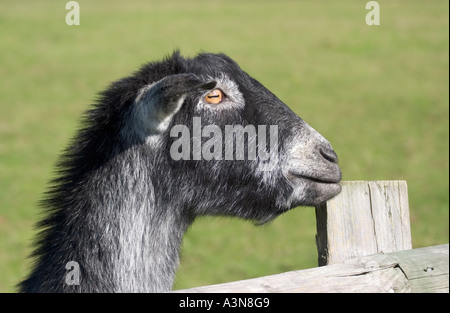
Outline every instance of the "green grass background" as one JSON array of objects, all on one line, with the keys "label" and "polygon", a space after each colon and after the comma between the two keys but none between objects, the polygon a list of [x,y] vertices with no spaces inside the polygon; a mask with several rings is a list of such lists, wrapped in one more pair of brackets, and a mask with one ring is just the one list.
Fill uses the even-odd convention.
[{"label": "green grass background", "polygon": [[[365,0],[333,1],[134,1],[80,1],[81,26],[65,25],[65,1],[22,1],[0,0],[0,292],[15,292],[14,285],[28,273],[30,263],[27,257],[34,234],[33,225],[40,217],[36,204],[45,190],[58,155],[74,134],[81,114],[109,83],[134,71],[143,63],[161,58],[179,47],[184,55],[193,56],[200,51],[223,52],[231,56],[248,72],[260,81],[331,142],[339,155],[344,180],[404,179],[408,181],[413,243],[414,247],[448,243],[449,181],[449,2],[445,0],[379,1],[381,9],[381,26],[365,25]],[[317,254],[314,241],[315,217],[313,208],[296,208],[269,225],[260,227],[236,219],[202,218],[192,226],[184,240],[181,264],[174,288],[184,288],[254,277],[317,266]]]}]

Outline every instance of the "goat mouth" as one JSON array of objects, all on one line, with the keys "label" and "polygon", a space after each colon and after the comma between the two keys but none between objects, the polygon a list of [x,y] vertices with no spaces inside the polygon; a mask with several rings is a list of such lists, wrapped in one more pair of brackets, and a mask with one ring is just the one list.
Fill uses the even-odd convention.
[{"label": "goat mouth", "polygon": [[339,184],[341,180],[341,179],[340,175],[335,177],[314,177],[301,174],[295,172],[289,171],[288,174],[288,178],[291,180],[296,180],[298,179],[305,180],[321,184]]},{"label": "goat mouth", "polygon": [[342,189],[340,184],[341,178],[340,172],[334,173],[328,173],[328,175],[322,177],[305,175],[294,171],[289,171],[286,176],[291,183],[293,188],[293,195],[292,199],[296,199],[292,203],[291,207],[302,206],[314,206],[316,207],[334,197],[340,193]]}]

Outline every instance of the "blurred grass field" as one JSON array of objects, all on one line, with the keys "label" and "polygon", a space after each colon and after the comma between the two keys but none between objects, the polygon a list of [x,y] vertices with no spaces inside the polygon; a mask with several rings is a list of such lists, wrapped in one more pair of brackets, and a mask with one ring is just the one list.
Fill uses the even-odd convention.
[{"label": "blurred grass field", "polygon": [[[65,21],[65,1],[23,1],[1,0],[0,5],[0,68],[2,75],[0,86],[0,292],[13,292],[15,284],[27,274],[30,263],[27,257],[34,234],[33,225],[40,217],[36,204],[45,190],[58,155],[75,133],[81,114],[109,83],[134,71],[143,63],[161,58],[178,48],[189,57],[201,51],[223,52],[235,59],[244,69],[260,81],[331,142],[339,155],[344,180],[404,179],[408,181],[413,243],[414,247],[448,243],[449,236],[449,2],[445,0],[379,1],[381,9],[381,26],[365,25],[365,1],[185,1],[79,1],[81,12],[81,26],[66,26]],[[313,208],[296,208],[269,225],[260,227],[236,219],[206,218],[198,220],[188,232],[183,244],[182,258],[174,288],[185,288],[254,277],[317,266],[317,255],[315,245],[315,217]]]}]

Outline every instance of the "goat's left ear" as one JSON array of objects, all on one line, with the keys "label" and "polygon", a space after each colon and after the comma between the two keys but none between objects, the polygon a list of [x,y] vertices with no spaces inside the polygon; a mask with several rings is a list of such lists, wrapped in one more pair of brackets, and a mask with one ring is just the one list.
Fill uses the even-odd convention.
[{"label": "goat's left ear", "polygon": [[155,83],[143,88],[137,96],[136,101],[140,115],[147,127],[148,134],[155,134],[164,132],[167,128],[173,115],[178,112],[186,97],[189,93],[213,89],[216,85],[216,81],[210,81],[206,82],[193,74],[177,74],[166,77]]}]

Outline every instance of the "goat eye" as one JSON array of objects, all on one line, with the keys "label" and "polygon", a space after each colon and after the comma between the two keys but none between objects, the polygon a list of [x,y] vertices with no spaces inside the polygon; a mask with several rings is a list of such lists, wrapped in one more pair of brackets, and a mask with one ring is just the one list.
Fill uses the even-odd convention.
[{"label": "goat eye", "polygon": [[207,102],[211,104],[218,104],[222,102],[225,96],[223,92],[219,89],[214,89],[205,96],[206,103]]}]

